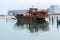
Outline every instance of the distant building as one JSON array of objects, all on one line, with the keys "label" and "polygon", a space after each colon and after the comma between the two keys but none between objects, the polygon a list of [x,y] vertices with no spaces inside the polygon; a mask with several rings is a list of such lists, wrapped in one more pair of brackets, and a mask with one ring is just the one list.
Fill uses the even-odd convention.
[{"label": "distant building", "polygon": [[60,9],[58,5],[51,5],[49,9],[49,13],[52,13],[50,14],[55,13],[53,14],[57,13],[60,13]]},{"label": "distant building", "polygon": [[29,11],[27,10],[10,10],[8,11],[8,15],[12,16],[10,15],[22,14],[27,15],[25,14]]}]

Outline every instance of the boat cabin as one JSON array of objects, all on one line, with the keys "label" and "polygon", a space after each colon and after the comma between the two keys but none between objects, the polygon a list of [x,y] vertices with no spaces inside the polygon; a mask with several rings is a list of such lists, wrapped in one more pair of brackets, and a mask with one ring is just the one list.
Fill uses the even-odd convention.
[{"label": "boat cabin", "polygon": [[28,14],[29,12],[29,16],[33,16],[37,18],[45,18],[49,16],[48,13],[48,11],[46,10],[38,10],[38,8],[30,8]]}]

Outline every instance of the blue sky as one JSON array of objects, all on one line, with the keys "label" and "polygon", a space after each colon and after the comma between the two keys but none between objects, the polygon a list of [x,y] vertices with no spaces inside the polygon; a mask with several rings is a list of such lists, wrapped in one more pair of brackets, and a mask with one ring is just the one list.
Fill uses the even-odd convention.
[{"label": "blue sky", "polygon": [[0,10],[10,10],[14,9],[12,10],[16,9],[14,10],[19,9],[27,9],[31,7],[32,7],[32,4],[35,8],[36,7],[40,9],[44,9],[47,8],[51,5],[59,5],[60,1],[60,0],[0,0]]}]

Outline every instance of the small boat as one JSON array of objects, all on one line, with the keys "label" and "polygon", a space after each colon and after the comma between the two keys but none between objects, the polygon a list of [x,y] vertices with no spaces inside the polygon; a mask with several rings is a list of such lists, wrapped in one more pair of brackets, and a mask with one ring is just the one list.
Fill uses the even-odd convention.
[{"label": "small boat", "polygon": [[48,12],[47,10],[38,10],[38,8],[30,8],[28,12],[27,11],[28,15],[24,16],[23,14],[16,14],[15,16],[17,20],[45,20],[45,18],[49,17]]}]

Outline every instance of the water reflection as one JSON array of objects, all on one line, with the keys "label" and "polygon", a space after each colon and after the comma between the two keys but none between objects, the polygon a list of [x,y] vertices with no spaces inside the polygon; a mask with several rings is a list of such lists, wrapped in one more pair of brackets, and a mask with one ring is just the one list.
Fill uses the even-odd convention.
[{"label": "water reflection", "polygon": [[29,32],[33,32],[44,31],[48,31],[49,30],[49,26],[47,21],[38,21],[28,20],[24,20],[22,21],[17,21],[14,27],[16,29],[29,29],[31,31]]}]

